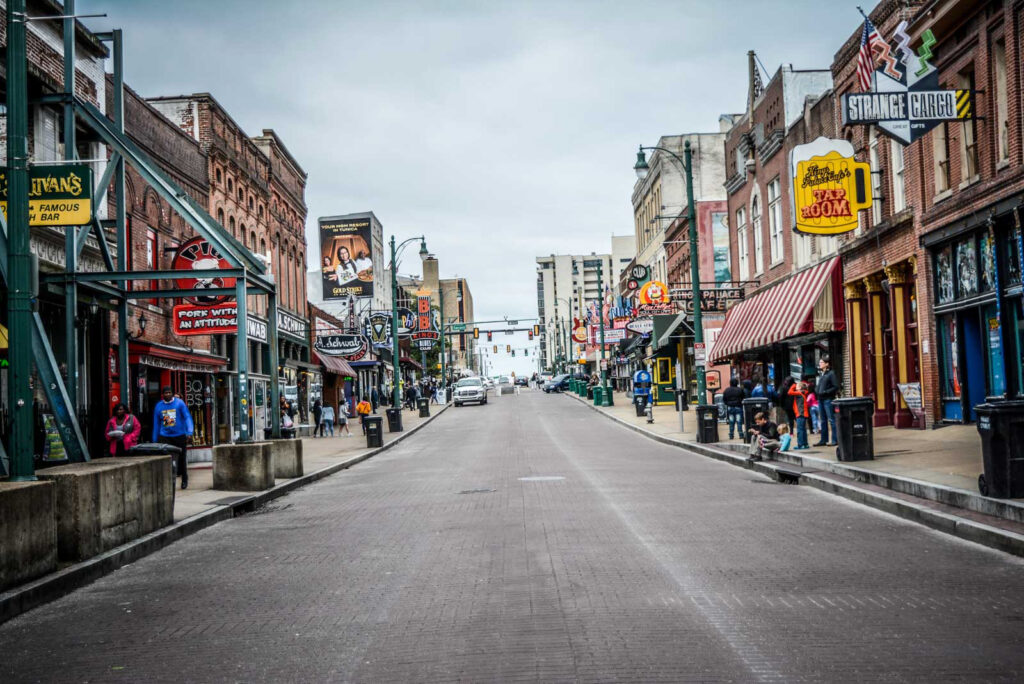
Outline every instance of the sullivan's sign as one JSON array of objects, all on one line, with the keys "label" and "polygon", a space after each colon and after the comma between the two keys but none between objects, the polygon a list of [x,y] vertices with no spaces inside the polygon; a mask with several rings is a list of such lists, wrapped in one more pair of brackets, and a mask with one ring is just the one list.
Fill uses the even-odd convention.
[{"label": "sullivan's sign", "polygon": [[[29,225],[34,226],[79,226],[89,224],[92,220],[92,170],[86,165],[76,164],[32,168],[29,172]],[[8,189],[8,170],[0,167],[0,209],[7,217]]]}]

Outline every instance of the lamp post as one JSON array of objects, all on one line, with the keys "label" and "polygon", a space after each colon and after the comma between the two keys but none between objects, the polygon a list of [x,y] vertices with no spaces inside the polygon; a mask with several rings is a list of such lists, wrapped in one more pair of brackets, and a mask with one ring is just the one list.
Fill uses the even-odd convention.
[{"label": "lamp post", "polygon": [[[567,372],[568,361],[569,357],[569,343],[568,339],[564,339],[564,330],[562,327],[562,319],[560,318],[558,322],[558,330],[557,334],[562,350],[562,373]],[[568,318],[564,319],[566,324],[566,328],[571,329],[573,309],[573,305],[571,300],[561,297],[554,297],[555,301],[565,303],[568,308]]]},{"label": "lamp post", "polygon": [[610,407],[613,403],[607,384],[607,364],[604,363],[606,350],[605,343],[604,308],[604,291],[602,275],[603,258],[598,264],[598,287],[599,293],[598,314],[600,337],[600,342],[598,364],[601,374],[602,397],[607,403]]},{"label": "lamp post", "polygon": [[697,229],[695,206],[693,192],[692,155],[690,140],[685,140],[684,145],[684,155],[685,161],[669,149],[656,146],[640,146],[634,168],[638,178],[642,180],[646,178],[650,170],[645,157],[645,150],[659,150],[675,158],[684,169],[687,195],[687,214],[692,288],[695,353],[698,404],[706,401],[705,366],[697,363],[696,346],[704,343],[702,320]]},{"label": "lamp post", "polygon": [[392,409],[400,409],[400,359],[398,313],[398,289],[397,274],[398,254],[406,245],[418,239],[422,242],[419,254],[423,257],[429,254],[425,242],[424,236],[410,238],[397,245],[393,234],[390,241],[391,260],[392,308],[392,340],[393,346],[392,350],[393,356],[393,400]]}]

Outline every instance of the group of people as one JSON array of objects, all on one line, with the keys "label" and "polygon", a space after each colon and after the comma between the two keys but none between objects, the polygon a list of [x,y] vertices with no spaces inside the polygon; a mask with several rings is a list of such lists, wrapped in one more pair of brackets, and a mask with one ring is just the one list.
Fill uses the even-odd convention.
[{"label": "group of people", "polygon": [[339,434],[344,433],[346,437],[351,436],[351,432],[348,425],[349,416],[348,401],[340,402],[337,413],[331,403],[322,403],[318,398],[312,407],[313,425],[313,438],[321,437],[334,436],[334,427],[337,423]]},{"label": "group of people", "polygon": [[[194,431],[194,424],[189,409],[183,400],[175,395],[170,385],[162,388],[162,399],[155,404],[153,415],[152,442],[168,444],[177,448],[176,461],[177,474],[181,477],[181,489],[188,489],[188,477],[186,455],[188,441]],[[105,434],[111,456],[123,456],[139,443],[142,428],[141,421],[131,413],[127,405],[119,402],[106,426]]]},{"label": "group of people", "polygon": [[[732,379],[729,387],[723,392],[722,399],[725,405],[729,427],[729,439],[744,435],[744,429],[757,437],[751,441],[752,451],[767,443],[769,449],[789,450],[795,432],[796,444],[792,449],[810,449],[808,433],[820,432],[820,438],[813,446],[836,446],[836,420],[832,405],[839,391],[839,384],[828,356],[824,356],[819,360],[819,375],[806,375],[799,379],[788,375],[777,389],[758,376],[744,382],[742,387],[737,379]],[[779,425],[769,419],[769,415],[763,412],[757,413],[764,419],[760,422],[755,415],[755,425],[744,426],[743,413],[743,399],[760,397],[767,399],[777,405],[781,413]]]}]

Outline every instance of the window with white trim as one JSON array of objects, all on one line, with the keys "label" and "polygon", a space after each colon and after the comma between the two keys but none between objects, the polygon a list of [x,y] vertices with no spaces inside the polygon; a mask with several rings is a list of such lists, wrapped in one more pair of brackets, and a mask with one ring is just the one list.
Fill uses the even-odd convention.
[{"label": "window with white trim", "polygon": [[892,181],[893,214],[906,208],[905,177],[904,148],[902,144],[895,140],[890,140],[890,162]]},{"label": "window with white trim", "polygon": [[769,183],[767,188],[768,192],[769,227],[770,234],[769,238],[770,258],[772,265],[783,259],[782,220],[781,209],[781,180],[777,177]]},{"label": "window with white trim", "polygon": [[759,205],[759,198],[755,196],[752,201],[751,208],[751,226],[753,238],[754,264],[754,274],[759,274],[763,273],[764,267],[762,241],[763,241],[761,215]]},{"label": "window with white trim", "polygon": [[879,144],[879,140],[877,129],[871,125],[869,135],[869,159],[871,171],[872,194],[873,198],[872,211],[872,225],[882,222],[882,192],[880,167]]},{"label": "window with white trim", "polygon": [[741,207],[737,210],[736,214],[738,257],[738,263],[739,279],[744,280],[749,279],[749,253],[746,218],[746,214],[745,209]]}]

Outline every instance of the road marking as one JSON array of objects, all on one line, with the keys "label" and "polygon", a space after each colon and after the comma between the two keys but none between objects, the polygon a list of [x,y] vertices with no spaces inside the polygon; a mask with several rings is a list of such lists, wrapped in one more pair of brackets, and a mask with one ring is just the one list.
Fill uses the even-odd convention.
[{"label": "road marking", "polygon": [[523,481],[531,482],[550,481],[557,481],[566,479],[562,476],[528,476],[518,478],[518,480]]}]

